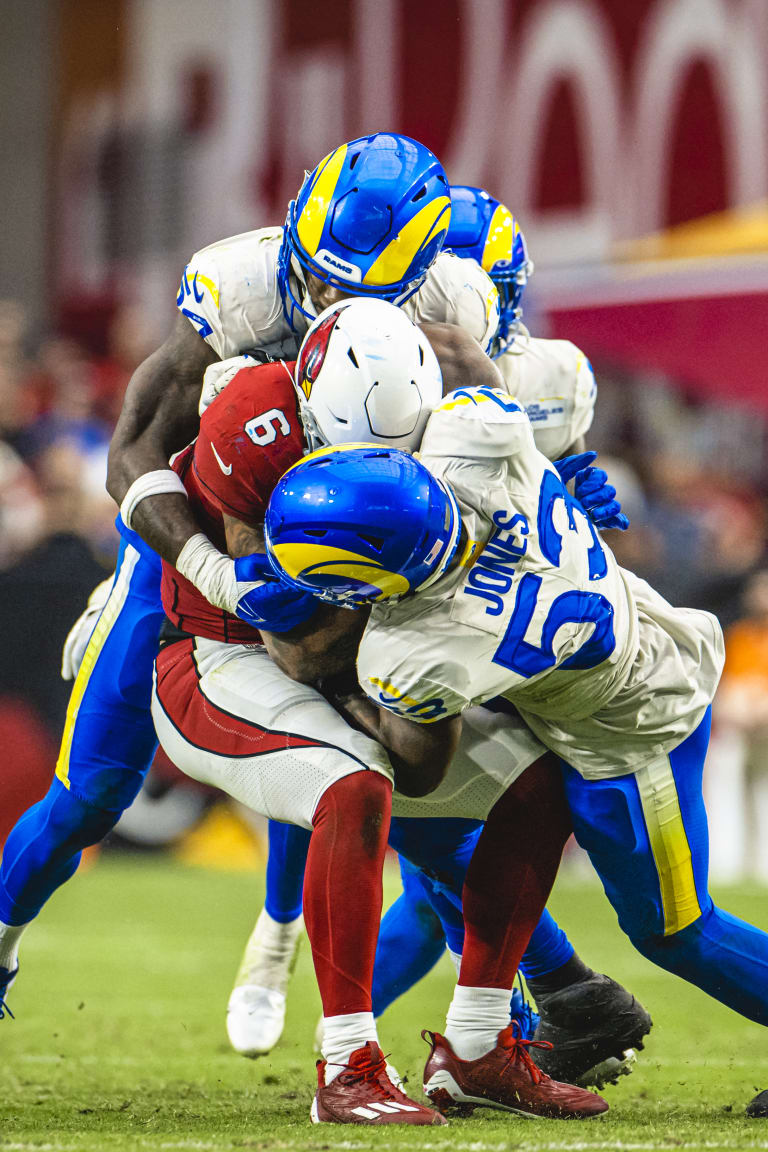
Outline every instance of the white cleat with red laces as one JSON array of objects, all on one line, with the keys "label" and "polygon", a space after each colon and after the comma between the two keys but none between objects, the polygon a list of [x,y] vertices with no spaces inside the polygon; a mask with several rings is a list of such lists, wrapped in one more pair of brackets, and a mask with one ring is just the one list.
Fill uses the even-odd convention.
[{"label": "white cleat with red laces", "polygon": [[389,1077],[385,1057],[377,1043],[371,1041],[351,1054],[349,1062],[337,1076],[326,1084],[325,1077],[326,1061],[317,1061],[318,1087],[311,1109],[312,1123],[343,1123],[368,1124],[377,1126],[393,1124],[428,1125],[441,1125],[447,1123],[441,1114],[409,1098]]}]

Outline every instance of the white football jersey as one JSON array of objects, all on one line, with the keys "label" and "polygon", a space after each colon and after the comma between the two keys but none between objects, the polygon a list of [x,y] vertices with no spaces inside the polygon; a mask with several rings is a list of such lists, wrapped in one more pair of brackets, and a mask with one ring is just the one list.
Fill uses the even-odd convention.
[{"label": "white football jersey", "polygon": [[588,431],[592,423],[597,395],[597,387],[591,365],[582,351],[569,341],[533,338],[523,329],[510,346],[495,362],[503,377],[506,389],[525,408],[533,429],[537,449],[552,460],[562,458],[571,446]]},{"label": "white football jersey", "polygon": [[[184,269],[176,305],[222,360],[260,348],[273,358],[295,359],[308,320],[299,334],[293,331],[285,319],[281,294],[277,280],[277,262],[283,234],[282,227],[267,227],[222,240],[197,252]],[[418,292],[403,306],[409,316],[417,322],[457,322],[486,348],[498,322],[498,296],[492,281],[474,261],[461,260],[450,253],[440,253]]]},{"label": "white football jersey", "polygon": [[403,306],[404,311],[416,323],[438,322],[455,324],[474,337],[486,352],[498,328],[499,314],[499,295],[494,284],[476,261],[445,252],[440,254],[431,268],[423,285]]},{"label": "white football jersey", "polygon": [[673,608],[642,581],[622,569],[534,442],[531,425],[523,409],[500,391],[474,388],[453,392],[429,418],[419,458],[454,490],[470,540],[461,563],[425,593],[375,606],[358,655],[358,676],[371,699],[418,722],[432,722],[501,695],[511,701],[537,738],[588,777],[624,775],[675,747],[697,726],[712,699],[723,664],[723,640],[718,621],[709,613]]}]

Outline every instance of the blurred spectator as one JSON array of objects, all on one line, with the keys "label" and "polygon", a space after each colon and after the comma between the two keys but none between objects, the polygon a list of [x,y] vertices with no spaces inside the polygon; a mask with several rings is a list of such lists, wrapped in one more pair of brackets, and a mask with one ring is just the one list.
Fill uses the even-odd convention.
[{"label": "blurred spectator", "polygon": [[716,724],[718,745],[714,763],[709,767],[720,777],[710,787],[723,795],[723,804],[715,806],[715,821],[720,828],[723,841],[729,845],[733,877],[748,875],[763,881],[768,880],[768,568],[763,568],[750,577],[743,594],[743,617],[726,631],[726,664],[713,711]]}]

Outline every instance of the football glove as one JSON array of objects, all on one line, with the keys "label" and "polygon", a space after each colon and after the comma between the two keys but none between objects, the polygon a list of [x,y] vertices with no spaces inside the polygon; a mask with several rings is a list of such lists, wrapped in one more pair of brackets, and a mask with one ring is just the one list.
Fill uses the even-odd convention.
[{"label": "football glove", "polygon": [[592,465],[598,453],[590,451],[563,458],[553,462],[564,484],[574,479],[574,495],[595,527],[602,529],[614,528],[623,531],[629,527],[629,519],[621,510],[620,502],[616,498],[616,490],[608,481],[607,473],[602,469]]},{"label": "football glove", "polygon": [[313,615],[319,604],[312,594],[299,591],[285,583],[274,573],[265,554],[253,554],[234,560],[235,578],[243,590],[238,596],[235,613],[242,620],[261,630],[279,633],[288,631],[305,622]]}]

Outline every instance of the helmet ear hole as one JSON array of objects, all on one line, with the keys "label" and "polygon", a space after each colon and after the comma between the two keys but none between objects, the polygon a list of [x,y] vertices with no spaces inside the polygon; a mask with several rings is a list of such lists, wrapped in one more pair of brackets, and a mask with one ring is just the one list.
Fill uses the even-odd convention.
[{"label": "helmet ear hole", "polygon": [[350,346],[348,349],[348,356],[355,368],[359,368],[359,364],[354,352],[353,348]]},{"label": "helmet ear hole", "polygon": [[424,362],[424,352],[423,345],[419,342],[419,358],[420,366],[423,366]]},{"label": "helmet ear hole", "polygon": [[422,186],[416,193],[412,198],[412,204],[422,199],[426,195],[427,191],[426,186]]}]

